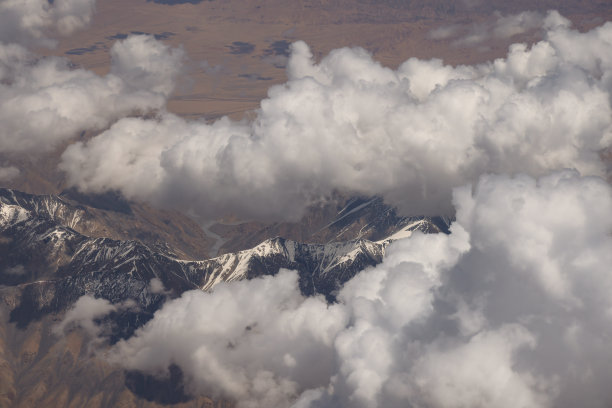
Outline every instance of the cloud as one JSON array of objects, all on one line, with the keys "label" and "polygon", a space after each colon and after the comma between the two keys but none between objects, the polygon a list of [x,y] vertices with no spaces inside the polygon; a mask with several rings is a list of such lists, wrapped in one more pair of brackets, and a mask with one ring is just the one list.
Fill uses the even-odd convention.
[{"label": "cloud", "polygon": [[3,125],[0,131],[0,151],[9,156],[40,153],[55,149],[58,145],[74,138],[81,132],[87,130],[100,131],[124,116],[145,114],[164,107],[167,98],[173,89],[175,78],[180,71],[184,53],[182,49],[169,47],[149,36],[131,36],[114,44],[111,49],[111,73],[101,77],[88,70],[77,68],[67,59],[56,57],[42,57],[31,52],[27,48],[56,45],[52,37],[69,35],[89,24],[95,8],[95,0],[3,0],[0,4],[0,120]]},{"label": "cloud", "polygon": [[218,285],[212,295],[194,291],[184,293],[181,298],[168,303],[155,315],[155,319],[129,342],[121,341],[108,358],[128,368],[145,370],[155,373],[163,373],[168,367],[167,363],[172,360],[188,373],[187,387],[191,392],[239,398],[244,406],[284,406],[298,394],[298,384],[308,384],[313,387],[325,384],[333,361],[332,346],[333,336],[347,321],[340,306],[329,306],[320,298],[304,298],[299,292],[296,273],[281,271],[277,276],[242,282]]},{"label": "cloud", "polygon": [[152,278],[149,283],[149,288],[150,293],[157,294],[167,294],[168,292],[165,288],[162,281],[158,278]]},{"label": "cloud", "polygon": [[508,39],[521,34],[538,30],[565,29],[570,28],[571,22],[555,11],[550,11],[546,14],[539,12],[525,11],[520,13],[505,16],[496,12],[495,21],[487,21],[469,24],[462,24],[444,25],[430,31],[428,36],[432,39],[437,40],[446,40],[453,39],[452,44],[456,46],[472,46],[479,45],[493,39]]},{"label": "cloud", "polygon": [[101,130],[117,119],[132,114],[143,114],[163,107],[171,91],[174,79],[180,70],[183,51],[166,46],[149,36],[131,36],[126,39],[115,43],[111,49],[111,73],[103,77],[86,70],[73,67],[67,59],[54,57],[38,57],[17,44],[0,44],[0,120],[3,125],[0,131],[0,151],[11,153],[37,153],[52,150],[60,143],[69,140],[85,130]]},{"label": "cloud", "polygon": [[94,12],[95,6],[95,0],[3,0],[0,4],[0,42],[21,44],[27,46],[45,46],[50,47],[55,45],[55,41],[49,38],[58,35],[67,36],[88,25]]},{"label": "cloud", "polygon": [[100,334],[100,327],[94,323],[94,319],[100,318],[118,309],[108,301],[104,299],[96,298],[86,295],[80,297],[74,305],[65,315],[61,322],[54,326],[53,330],[56,335],[63,335],[66,330],[72,327],[80,327],[86,331],[88,335],[95,338]]},{"label": "cloud", "polygon": [[19,169],[13,166],[1,166],[0,169],[0,182],[10,181],[11,180],[17,177],[20,173]]},{"label": "cloud", "polygon": [[476,181],[481,174],[525,172],[538,177],[558,168],[574,168],[586,175],[603,175],[606,170],[598,152],[609,146],[612,136],[612,41],[612,22],[582,34],[567,27],[557,13],[546,16],[546,39],[530,46],[514,43],[505,57],[483,65],[451,67],[438,60],[409,59],[394,70],[382,66],[361,48],[334,50],[317,64],[305,43],[294,42],[287,69],[288,82],[271,88],[252,121],[235,122],[225,117],[211,124],[200,121],[188,121],[166,112],[153,119],[123,119],[89,142],[72,144],[64,153],[61,166],[71,184],[85,191],[121,190],[128,198],[147,200],[213,218],[228,214],[257,219],[297,219],[308,205],[327,198],[334,189],[381,196],[407,214],[447,214],[451,212],[451,190],[458,186]]},{"label": "cloud", "polygon": [[182,48],[172,48],[148,35],[128,36],[128,40],[118,42],[111,48],[110,53],[112,59],[111,74],[120,78],[135,91],[147,90],[167,97],[173,90],[176,76],[180,69],[184,54]]},{"label": "cloud", "polygon": [[[414,394],[411,399],[418,401],[424,406],[441,407],[486,407],[491,406],[500,407],[537,407],[548,406],[550,402],[548,396],[538,390],[538,383],[530,375],[517,372],[514,368],[514,356],[523,347],[532,348],[537,340],[519,325],[509,325],[494,331],[483,331],[475,335],[467,341],[449,346],[437,344],[426,348],[423,357],[419,358],[412,369]],[[400,396],[392,396],[398,400],[402,395],[401,385],[392,384],[399,388]]]},{"label": "cloud", "polygon": [[538,179],[527,176],[484,176],[476,185],[457,188],[453,198],[458,213],[450,235],[418,233],[390,245],[382,263],[357,275],[339,292],[338,303],[329,305],[321,297],[303,298],[297,286],[297,273],[282,271],[277,276],[219,285],[212,294],[194,290],[167,304],[132,337],[110,348],[108,359],[124,367],[163,375],[170,363],[181,366],[190,392],[234,398],[240,406],[305,407],[423,407],[540,407],[607,406],[610,402],[609,385],[612,362],[608,340],[612,332],[612,275],[608,272],[612,259],[612,188],[601,178],[580,176],[574,171],[563,171]]},{"label": "cloud", "polygon": [[[323,298],[301,296],[296,272],[282,271],[276,276],[218,285],[211,294],[193,290],[167,302],[143,328],[106,351],[106,359],[123,367],[163,376],[173,363],[182,369],[188,392],[235,399],[241,407],[404,407],[486,407],[609,406],[612,281],[608,266],[612,263],[612,190],[602,178],[607,171],[599,152],[610,147],[612,135],[612,22],[584,33],[574,32],[560,15],[527,13],[499,18],[495,25],[475,30],[472,41],[485,34],[505,38],[543,26],[545,39],[533,45],[513,44],[505,57],[483,65],[450,67],[437,60],[409,59],[396,70],[383,67],[361,48],[335,50],[316,64],[305,43],[294,43],[287,64],[288,82],[272,88],[252,121],[189,121],[163,111],[184,53],[143,36],[132,36],[112,47],[112,72],[104,78],[71,66],[64,58],[39,58],[24,47],[33,44],[48,45],[47,32],[67,33],[87,24],[94,2],[3,2],[0,6],[0,73],[0,150],[10,153],[41,152],[73,138],[80,130],[110,128],[87,142],[76,142],[64,151],[61,165],[71,184],[87,191],[120,190],[125,196],[192,211],[207,217],[231,214],[260,219],[298,218],[305,207],[339,190],[381,195],[407,213],[436,214],[457,212],[449,235],[414,234],[389,246],[382,264],[359,273],[338,293],[338,303],[328,305]],[[54,330],[58,334],[79,325],[94,339],[104,335],[95,320],[135,304],[111,305],[108,301],[83,295]],[[15,167],[2,167],[0,178],[15,178]],[[155,118],[123,117],[163,109]],[[452,27],[437,34],[441,38],[461,31]],[[163,293],[163,285],[152,279],[150,289]]]}]

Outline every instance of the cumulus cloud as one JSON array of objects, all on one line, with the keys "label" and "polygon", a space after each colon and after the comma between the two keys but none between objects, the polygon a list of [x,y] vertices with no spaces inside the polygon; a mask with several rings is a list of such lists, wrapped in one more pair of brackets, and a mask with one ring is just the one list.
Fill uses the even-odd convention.
[{"label": "cumulus cloud", "polygon": [[165,288],[162,281],[158,278],[152,278],[149,283],[149,291],[154,294],[167,294],[168,292]]},{"label": "cumulus cloud", "polygon": [[188,121],[166,112],[153,120],[127,118],[120,121],[89,142],[72,144],[64,153],[61,166],[71,184],[85,191],[121,190],[128,198],[148,200],[213,218],[230,213],[247,218],[270,219],[297,219],[306,206],[329,196],[334,189],[381,196],[410,214],[447,214],[451,212],[451,190],[458,186],[476,181],[481,174],[525,172],[538,177],[558,168],[574,168],[586,175],[603,175],[606,170],[598,153],[610,145],[612,134],[612,22],[583,33],[571,30],[559,15],[551,12],[545,19],[546,39],[532,45],[512,44],[506,57],[482,65],[451,67],[438,60],[409,59],[394,70],[379,65],[367,52],[359,48],[335,50],[316,64],[305,43],[294,43],[287,68],[288,82],[271,88],[252,121],[237,122],[224,118],[211,124],[200,121]]},{"label": "cumulus cloud", "polygon": [[[165,376],[171,364],[181,367],[188,393],[235,399],[241,407],[541,407],[610,406],[612,290],[612,188],[601,178],[608,170],[599,157],[612,140],[612,22],[585,33],[574,32],[560,15],[527,14],[500,18],[486,33],[505,38],[543,24],[545,39],[533,45],[512,44],[506,57],[482,65],[450,67],[437,60],[409,59],[396,70],[384,68],[361,48],[335,50],[317,63],[304,42],[294,43],[287,65],[288,82],[272,88],[252,121],[189,121],[163,111],[156,118],[123,118],[89,141],[68,146],[60,164],[71,184],[87,191],[119,190],[129,198],[143,199],[213,217],[230,213],[247,218],[297,218],[306,206],[339,190],[380,195],[406,212],[424,214],[457,213],[449,235],[417,234],[389,245],[382,264],[359,273],[341,289],[333,305],[318,297],[301,296],[296,272],[282,271],[276,276],[218,285],[212,294],[194,290],[166,303],[134,336],[108,349],[105,358],[125,368]],[[61,109],[43,99],[65,88],[97,96],[91,101],[100,129],[132,109],[159,108],[171,90],[181,51],[172,51],[149,38],[136,37],[114,46],[112,72],[104,78],[70,67],[59,59],[37,59],[17,44],[0,47],[0,69],[7,102],[0,105],[0,117],[19,138],[0,132],[0,146],[21,152],[41,143],[57,143],[84,126],[64,101],[87,105],[85,95],[72,99],[62,95]],[[93,337],[102,334],[93,320],[124,306],[85,296],[81,298],[55,331],[62,333],[71,325],[80,325]],[[11,129],[12,106],[35,106],[36,112],[25,125]],[[32,135],[44,127],[50,129],[44,139]],[[157,293],[165,290],[155,279],[149,285]],[[23,94],[29,103],[17,104]]]},{"label": "cumulus cloud", "polygon": [[99,326],[95,324],[94,320],[102,317],[113,311],[117,310],[116,306],[112,305],[108,300],[93,297],[88,295],[84,295],[78,299],[74,305],[65,315],[61,322],[54,326],[53,330],[57,335],[61,335],[67,330],[72,327],[80,327],[85,330],[88,335],[95,337],[100,334],[100,330]]},{"label": "cumulus cloud", "polygon": [[3,125],[0,131],[0,151],[11,153],[34,153],[53,149],[60,143],[76,136],[80,131],[103,129],[116,120],[129,114],[143,114],[163,107],[172,89],[173,80],[179,71],[184,53],[181,49],[173,49],[149,36],[131,36],[126,39],[115,43],[111,49],[111,73],[103,77],[86,70],[73,67],[67,59],[54,57],[41,58],[31,53],[21,46],[14,44],[0,44],[0,120]]},{"label": "cumulus cloud", "polygon": [[28,46],[52,46],[56,43],[50,38],[59,35],[67,36],[88,25],[94,12],[95,6],[95,0],[2,0],[0,4],[0,42],[21,44]]},{"label": "cumulus cloud", "polygon": [[182,367],[189,392],[218,395],[237,399],[239,406],[306,407],[543,407],[608,406],[612,400],[609,390],[612,368],[609,339],[612,334],[612,278],[609,267],[612,261],[612,188],[600,178],[579,176],[575,171],[564,171],[537,180],[528,176],[485,176],[475,186],[458,187],[453,195],[458,217],[449,234],[426,235],[418,233],[390,245],[382,263],[357,275],[339,292],[338,303],[329,305],[321,298],[304,298],[299,292],[296,273],[284,271],[275,276],[221,285],[211,294],[193,290],[168,303],[131,338],[111,347],[107,358],[124,367],[162,375],[172,363]]},{"label": "cumulus cloud", "polygon": [[[241,400],[244,407],[283,406],[296,397],[305,383],[311,388],[325,384],[333,367],[332,338],[346,323],[346,317],[341,306],[328,306],[321,298],[302,298],[297,285],[297,274],[282,270],[277,276],[217,286],[214,293],[207,295],[199,291],[185,292],[181,298],[168,303],[155,315],[155,319],[129,342],[121,341],[110,355],[109,359],[127,368],[144,370],[161,374],[167,369],[169,361],[173,361],[188,373],[187,388],[193,393],[205,392],[209,395],[234,397]],[[259,356],[249,362],[249,356]]]},{"label": "cumulus cloud", "polygon": [[128,41],[119,41],[111,48],[110,53],[112,61],[110,73],[123,80],[126,85],[136,91],[148,90],[156,94],[167,96],[173,91],[175,78],[180,68],[184,54],[183,50],[179,48],[171,48],[156,40],[152,36],[142,35],[130,36]]},{"label": "cumulus cloud", "polygon": [[[42,57],[29,51],[27,47],[52,46],[56,43],[51,38],[60,35],[69,35],[89,24],[94,11],[95,0],[0,0],[0,120],[3,126],[0,130],[0,151],[9,155],[36,153],[52,150],[59,144],[75,137],[82,131],[103,129],[116,120],[129,115],[142,114],[162,108],[173,89],[174,79],[180,70],[184,53],[181,49],[173,49],[149,36],[131,36],[114,44],[110,51],[111,57],[111,73],[103,77],[86,70],[74,67],[68,59],[55,57]],[[4,179],[15,173],[6,169]]]}]

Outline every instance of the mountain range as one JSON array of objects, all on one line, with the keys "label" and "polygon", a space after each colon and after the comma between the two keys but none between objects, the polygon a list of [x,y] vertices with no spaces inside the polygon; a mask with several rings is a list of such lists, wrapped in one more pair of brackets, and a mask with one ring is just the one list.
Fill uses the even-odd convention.
[{"label": "mountain range", "polygon": [[[389,243],[414,231],[429,233],[447,232],[449,220],[441,218],[399,217],[378,198],[349,198],[335,205],[341,208],[330,217],[331,209],[320,207],[310,212],[311,223],[311,242],[300,242],[282,237],[265,235],[281,230],[296,233],[295,227],[280,224],[260,229],[253,223],[235,223],[215,226],[230,248],[244,246],[260,237],[262,241],[251,247],[197,260],[193,254],[211,246],[211,239],[200,232],[205,244],[194,244],[198,229],[181,219],[167,219],[164,228],[154,228],[143,221],[137,206],[112,195],[106,200],[90,200],[73,192],[57,195],[34,195],[8,189],[0,189],[0,295],[3,311],[4,363],[0,364],[8,384],[14,384],[9,399],[29,406],[24,396],[32,392],[31,387],[48,386],[48,380],[29,377],[61,350],[65,355],[64,343],[52,335],[54,324],[84,295],[104,299],[120,307],[104,319],[105,334],[111,343],[132,335],[136,329],[148,321],[167,299],[175,298],[189,290],[211,291],[221,283],[275,274],[282,268],[298,271],[300,289],[305,296],[320,295],[333,302],[336,291],[359,271],[380,263]],[[190,399],[175,389],[180,384],[179,376],[160,385],[159,380],[136,373],[122,373],[123,382],[116,383],[106,392],[118,397],[129,385],[139,398],[168,402]],[[69,335],[78,338],[82,348],[71,364],[104,364],[95,357],[87,355],[86,339],[76,331]],[[33,350],[23,351],[23,342],[12,343],[8,333],[26,337]],[[25,335],[36,327],[45,329],[45,335]],[[85,398],[80,391],[69,398]],[[132,239],[116,239],[130,234]],[[33,398],[36,404],[47,400]],[[169,386],[171,391],[157,393]],[[353,239],[337,240],[352,235]],[[112,404],[107,399],[102,405]],[[171,242],[162,240],[170,236]]]}]

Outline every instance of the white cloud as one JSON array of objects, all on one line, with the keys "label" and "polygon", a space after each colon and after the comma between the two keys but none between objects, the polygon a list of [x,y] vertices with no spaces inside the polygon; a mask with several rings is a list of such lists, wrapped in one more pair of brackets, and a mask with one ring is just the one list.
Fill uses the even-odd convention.
[{"label": "white cloud", "polygon": [[[68,59],[56,57],[42,57],[28,51],[27,47],[52,46],[56,43],[51,38],[58,35],[69,35],[89,24],[94,11],[95,0],[1,0],[0,5],[0,123],[0,151],[9,155],[36,154],[54,149],[61,143],[76,137],[79,132],[86,130],[102,130],[118,119],[129,115],[144,114],[164,107],[167,98],[173,89],[174,79],[180,70],[184,53],[181,49],[173,49],[149,36],[131,36],[114,44],[110,51],[111,57],[111,74],[101,77],[88,70],[74,67]],[[14,171],[6,168],[5,177],[14,176]]]},{"label": "white cloud", "polygon": [[339,292],[339,303],[328,306],[322,298],[302,298],[297,287],[297,274],[285,271],[276,276],[222,285],[212,293],[192,291],[165,305],[148,324],[110,350],[109,359],[128,368],[160,374],[173,362],[183,369],[190,392],[235,398],[240,406],[349,407],[484,407],[542,407],[605,406],[610,402],[609,385],[612,369],[608,338],[612,335],[612,276],[608,270],[612,260],[612,188],[602,179],[565,171],[539,179],[522,176],[486,176],[473,188],[467,186],[454,190],[457,219],[449,234],[425,235],[417,233],[390,246],[382,264],[359,273]]},{"label": "white cloud", "polygon": [[101,130],[119,118],[132,114],[143,114],[163,107],[172,89],[172,83],[180,68],[183,51],[166,46],[149,36],[131,36],[111,47],[111,73],[103,77],[86,70],[72,67],[67,59],[53,57],[39,58],[16,44],[0,45],[0,120],[3,125],[0,131],[0,151],[12,153],[34,153],[51,150],[60,143],[72,139],[82,130]]},{"label": "white cloud", "polygon": [[74,305],[65,315],[61,322],[52,328],[56,335],[62,335],[68,329],[72,327],[80,327],[86,331],[90,336],[95,337],[100,334],[100,328],[94,323],[94,319],[102,317],[117,309],[108,300],[93,297],[88,295],[84,295],[78,299]]},{"label": "white cloud", "polygon": [[362,48],[335,50],[316,64],[304,42],[295,42],[288,66],[288,83],[272,87],[252,122],[237,122],[224,118],[212,124],[186,120],[166,113],[153,120],[123,119],[89,142],[73,144],[65,151],[62,164],[70,183],[85,191],[120,190],[129,198],[149,200],[212,218],[228,214],[261,219],[298,218],[305,207],[330,195],[335,190],[379,195],[409,214],[441,214],[451,212],[451,189],[476,180],[481,174],[525,172],[536,177],[558,168],[577,168],[582,174],[603,175],[606,170],[598,155],[612,141],[612,22],[582,34],[568,28],[557,14],[546,16],[547,39],[531,46],[513,44],[506,57],[484,65],[451,67],[438,60],[424,61],[411,58],[394,71],[379,64]]},{"label": "white cloud", "polygon": [[529,11],[525,11],[517,14],[505,15],[498,13],[494,13],[495,21],[487,20],[480,22],[469,24],[461,24],[443,25],[434,29],[429,32],[429,38],[436,40],[446,40],[453,39],[452,44],[456,46],[474,46],[482,44],[492,40],[507,39],[524,33],[540,31],[539,29],[549,30],[556,29],[568,29],[572,23],[555,11],[550,11],[546,14],[539,12]]},{"label": "white cloud", "polygon": [[[415,235],[390,245],[382,264],[358,274],[338,294],[339,303],[330,306],[321,297],[305,298],[299,292],[296,273],[283,270],[276,276],[217,286],[212,294],[192,290],[169,302],[131,338],[112,347],[106,357],[123,367],[163,375],[171,363],[182,367],[188,392],[234,398],[241,406],[350,407],[486,407],[608,406],[612,363],[609,351],[612,322],[612,234],[612,191],[602,178],[607,168],[598,155],[612,140],[612,22],[583,33],[570,30],[567,21],[556,13],[506,16],[472,35],[508,37],[543,26],[545,40],[533,45],[513,44],[506,57],[484,65],[451,67],[438,60],[409,59],[395,71],[381,66],[363,49],[340,49],[315,64],[306,43],[296,42],[287,64],[288,83],[271,88],[252,122],[223,119],[211,124],[185,120],[163,111],[155,119],[123,118],[89,142],[74,143],[62,155],[62,167],[72,184],[89,191],[119,189],[129,198],[146,199],[213,217],[230,213],[249,218],[297,218],[305,207],[337,189],[381,195],[407,212],[429,214],[457,211],[450,235]],[[183,54],[146,37],[131,37],[113,46],[111,74],[103,77],[70,66],[64,58],[37,58],[24,45],[50,45],[49,33],[67,34],[88,23],[94,1],[5,0],[0,5],[0,150],[8,154],[48,150],[85,129],[103,129],[123,116],[161,109],[171,91]],[[94,338],[102,334],[94,319],[134,304],[112,305],[106,300],[83,296],[55,329],[56,334],[78,325]],[[17,176],[16,167],[1,167],[0,180]],[[461,32],[452,27],[436,34],[440,38]],[[150,281],[152,292],[165,291],[159,280]],[[578,171],[550,172],[562,168],[574,168]]]},{"label": "white cloud", "polygon": [[110,73],[120,78],[135,91],[142,91],[147,90],[153,93],[167,96],[173,91],[175,78],[180,68],[184,54],[182,48],[171,48],[156,40],[152,36],[139,35],[129,37],[129,40],[116,42],[110,51],[112,61]]},{"label": "white cloud", "polygon": [[333,370],[333,355],[331,349],[334,335],[347,321],[340,306],[329,306],[319,298],[304,298],[299,293],[296,274],[282,271],[275,278],[268,277],[252,281],[218,285],[212,294],[194,291],[184,293],[182,297],[167,304],[158,312],[151,323],[138,331],[138,335],[128,342],[119,342],[109,359],[127,368],[147,370],[154,373],[164,372],[172,360],[188,373],[187,387],[191,392],[240,398],[243,406],[284,406],[298,394],[298,384],[314,387],[327,383]]},{"label": "white cloud", "polygon": [[158,278],[152,278],[149,283],[149,290],[151,293],[158,294],[166,294],[167,292],[164,286],[162,281]]},{"label": "white cloud", "polygon": [[27,45],[34,45],[52,46],[56,43],[48,37],[60,35],[66,36],[88,25],[95,9],[95,0],[1,0],[0,5],[0,42]]},{"label": "white cloud", "polygon": [[[548,406],[550,402],[547,395],[538,390],[538,382],[530,375],[514,371],[514,357],[521,347],[534,347],[536,339],[521,326],[505,326],[492,332],[483,331],[475,335],[466,342],[443,344],[447,341],[439,341],[425,348],[424,354],[415,362],[410,379],[414,395],[409,394],[405,395],[424,406],[439,407],[512,407],[539,407]],[[398,387],[399,394],[396,398],[402,395],[402,384],[393,384],[392,387]]]},{"label": "white cloud", "polygon": [[0,123],[0,151],[11,155],[36,154],[54,149],[61,143],[76,137],[79,132],[87,130],[102,130],[118,119],[129,115],[144,114],[164,107],[167,98],[173,89],[174,80],[181,68],[184,52],[164,45],[150,36],[131,36],[114,44],[110,51],[111,57],[111,73],[103,77],[86,70],[74,67],[68,59],[56,57],[42,57],[28,51],[27,47],[54,46],[55,42],[51,38],[58,35],[69,35],[88,25],[94,12],[95,0],[1,0],[0,5]]}]

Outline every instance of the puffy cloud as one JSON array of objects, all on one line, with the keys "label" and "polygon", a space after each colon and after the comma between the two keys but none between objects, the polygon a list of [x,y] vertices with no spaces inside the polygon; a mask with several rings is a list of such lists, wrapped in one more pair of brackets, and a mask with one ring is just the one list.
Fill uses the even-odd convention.
[{"label": "puffy cloud", "polygon": [[275,276],[221,285],[211,293],[192,291],[168,303],[132,337],[111,348],[107,358],[125,367],[162,375],[171,363],[181,366],[190,392],[234,397],[240,406],[349,407],[539,407],[608,406],[612,398],[609,392],[612,364],[608,340],[612,334],[612,278],[609,267],[612,261],[612,188],[602,179],[567,171],[536,179],[526,176],[485,176],[474,187],[457,188],[453,196],[458,215],[449,235],[426,235],[418,233],[390,245],[382,263],[355,276],[339,293],[337,304],[329,305],[321,298],[304,298],[297,289],[297,274],[285,271]]},{"label": "puffy cloud", "polygon": [[65,315],[61,322],[52,328],[57,335],[62,335],[68,328],[78,326],[84,329],[90,336],[94,337],[100,334],[100,327],[94,323],[94,319],[100,318],[117,309],[117,308],[108,301],[104,299],[96,298],[88,295],[84,295],[78,299],[74,305]]},{"label": "puffy cloud", "polygon": [[95,0],[1,0],[0,5],[0,42],[27,45],[34,45],[53,46],[55,42],[48,37],[58,35],[69,35],[78,30],[83,28],[89,24],[95,8]]},{"label": "puffy cloud", "polygon": [[149,283],[149,290],[151,293],[158,294],[167,294],[168,292],[165,288],[162,281],[158,278],[152,278]]},{"label": "puffy cloud", "polygon": [[67,149],[61,162],[71,184],[88,191],[121,190],[128,198],[143,199],[193,212],[212,218],[230,213],[258,219],[298,218],[305,207],[326,197],[334,190],[380,195],[411,215],[451,213],[451,190],[457,186],[476,181],[481,174],[525,172],[536,177],[558,168],[577,168],[582,174],[603,175],[606,170],[598,152],[609,146],[612,136],[612,40],[612,22],[585,33],[570,30],[562,17],[553,12],[543,19],[547,38],[531,46],[516,44],[510,47],[507,57],[483,65],[450,67],[440,61],[409,59],[396,70],[383,67],[361,48],[334,50],[317,64],[305,43],[295,42],[287,67],[288,83],[272,87],[252,121],[235,122],[225,118],[211,124],[162,114],[154,120],[123,119],[88,143],[76,143]]},{"label": "puffy cloud", "polygon": [[[531,375],[517,372],[514,368],[514,356],[521,347],[533,347],[536,341],[534,337],[519,325],[502,327],[498,330],[480,332],[465,342],[441,345],[437,342],[432,346],[426,347],[423,356],[417,359],[412,370],[414,395],[404,394],[415,402],[415,406],[450,407],[539,407],[549,405],[550,401],[547,395],[538,390],[538,383]],[[396,383],[391,387],[399,387]]]},{"label": "puffy cloud", "polygon": [[74,137],[82,130],[101,130],[119,118],[131,114],[144,113],[163,107],[172,87],[173,81],[180,69],[183,51],[166,46],[149,36],[131,36],[111,47],[111,73],[103,77],[86,70],[72,67],[67,59],[54,57],[40,58],[30,53],[22,47],[14,44],[0,45],[0,120],[3,125],[0,131],[0,150],[9,153],[29,153],[50,150],[62,142]]},{"label": "puffy cloud", "polygon": [[140,35],[130,37],[129,41],[119,41],[111,48],[110,53],[112,59],[111,74],[120,78],[130,87],[136,91],[148,90],[154,93],[167,96],[173,91],[175,77],[179,70],[184,54],[181,48],[171,48],[156,40],[151,36]]},{"label": "puffy cloud", "polygon": [[[95,0],[1,0],[0,5],[0,120],[3,126],[0,130],[0,151],[9,155],[35,153],[54,149],[59,144],[73,138],[85,130],[101,130],[119,118],[135,114],[143,114],[163,107],[167,98],[172,91],[175,77],[180,70],[184,54],[182,49],[172,49],[148,36],[133,36],[114,44],[110,51],[111,57],[111,74],[102,77],[83,69],[75,68],[67,59],[55,57],[41,57],[28,51],[29,46],[53,46],[55,42],[49,38],[55,35],[68,35],[88,25],[94,10]],[[11,169],[4,169],[5,179],[14,172],[6,173]]]},{"label": "puffy cloud", "polygon": [[304,298],[299,292],[296,273],[281,271],[277,276],[242,282],[218,285],[212,294],[194,291],[184,293],[182,297],[166,304],[149,324],[139,331],[137,337],[118,343],[109,358],[127,368],[145,370],[155,373],[163,373],[171,360],[188,374],[187,387],[191,392],[239,398],[243,407],[287,406],[288,402],[296,397],[300,386],[315,387],[326,384],[333,369],[332,337],[347,323],[341,306],[329,306],[320,298]]}]

